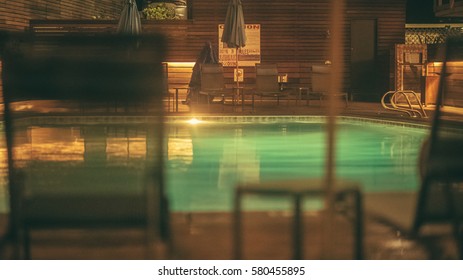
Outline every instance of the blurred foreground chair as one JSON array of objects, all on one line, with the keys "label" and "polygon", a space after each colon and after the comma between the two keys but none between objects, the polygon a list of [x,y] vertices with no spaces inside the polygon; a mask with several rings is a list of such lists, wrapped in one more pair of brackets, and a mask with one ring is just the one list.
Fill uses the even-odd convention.
[{"label": "blurred foreground chair", "polygon": [[463,37],[448,39],[444,50],[444,60],[436,105],[435,114],[429,138],[424,142],[420,160],[421,184],[418,196],[417,207],[412,230],[413,234],[417,235],[423,227],[429,224],[442,223],[450,223],[458,248],[459,258],[463,258],[463,130],[452,121],[444,117],[444,106],[451,106],[456,103],[461,103],[463,99],[461,95],[463,89],[461,75],[455,63],[463,61]]},{"label": "blurred foreground chair", "polygon": [[214,98],[219,97],[221,100],[222,107],[225,103],[226,98],[231,98],[233,103],[235,102],[235,92],[231,89],[225,88],[223,68],[222,64],[218,63],[212,64],[201,64],[201,85],[200,89],[199,94],[206,97],[208,106],[211,104]]},{"label": "blurred foreground chair", "polygon": [[280,99],[288,97],[290,89],[284,89],[282,90],[278,81],[278,70],[276,64],[256,64],[256,86],[253,93],[252,98],[252,107],[254,111],[255,96],[259,96],[262,101],[264,97],[265,98],[270,98],[277,99],[277,105],[279,105]]},{"label": "blurred foreground chair", "polygon": [[[368,211],[383,220],[393,225],[406,236],[417,239],[450,235],[456,240],[458,257],[463,259],[463,131],[460,123],[452,121],[451,113],[445,111],[447,107],[463,101],[461,94],[463,90],[458,64],[463,60],[463,38],[450,38],[440,51],[440,57],[444,58],[440,81],[435,110],[429,137],[423,143],[419,160],[420,184],[418,192],[414,193],[396,193],[374,194],[368,195],[365,200]],[[459,118],[463,117],[460,112]]]},{"label": "blurred foreground chair", "polygon": [[[164,187],[163,154],[163,100],[164,96],[162,66],[165,50],[163,38],[155,35],[134,37],[128,36],[100,35],[36,36],[21,34],[6,34],[2,43],[4,115],[7,147],[10,205],[9,234],[13,244],[13,258],[32,258],[34,254],[33,230],[46,229],[53,233],[58,229],[77,229],[103,232],[105,237],[92,237],[91,247],[98,251],[101,243],[116,232],[122,240],[128,239],[123,230],[135,228],[140,231],[140,255],[134,258],[160,258],[155,252],[168,250],[170,242],[169,223],[169,213]],[[112,130],[121,131],[136,131],[144,146],[145,154],[134,161],[112,161],[107,153],[109,148],[108,135]],[[35,131],[45,130],[42,136],[56,129],[66,129],[77,135],[75,141],[63,142],[58,146],[37,141]],[[110,102],[117,102],[132,106],[133,110],[125,113],[75,110],[82,102],[101,105]],[[45,115],[40,104],[59,104],[57,111],[47,108]],[[100,255],[77,255],[72,258],[92,259]],[[126,258],[125,254],[114,256],[110,254],[102,258]],[[82,147],[78,145],[80,135],[85,143]],[[54,137],[64,137],[61,132]],[[63,251],[70,250],[63,245]],[[50,236],[52,245],[55,240]]]},{"label": "blurred foreground chair", "polygon": [[[234,259],[242,259],[242,201],[245,195],[249,195],[289,197],[292,201],[293,218],[292,233],[292,259],[303,259],[304,248],[303,211],[303,202],[305,198],[316,199],[322,200],[326,198],[327,192],[327,187],[323,178],[315,178],[311,179],[287,180],[242,184],[238,185],[235,190],[233,228],[233,237]],[[342,214],[352,222],[352,238],[353,242],[352,251],[352,259],[363,259],[363,206],[361,189],[358,183],[350,181],[338,179],[334,184],[335,194],[334,192],[335,208],[338,213]],[[327,209],[320,209],[319,212]]]}]

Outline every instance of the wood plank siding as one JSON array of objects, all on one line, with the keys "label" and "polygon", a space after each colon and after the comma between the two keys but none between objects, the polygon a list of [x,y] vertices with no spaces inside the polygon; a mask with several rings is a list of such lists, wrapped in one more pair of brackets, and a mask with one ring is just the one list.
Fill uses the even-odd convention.
[{"label": "wood plank siding", "polygon": [[[290,84],[310,87],[310,65],[319,64],[330,58],[328,56],[331,0],[295,0],[279,1],[257,0],[242,0],[246,23],[257,23],[261,25],[261,62],[277,63],[281,73],[287,73]],[[391,79],[394,79],[390,63],[391,52],[395,44],[404,43],[406,0],[346,0],[344,37],[345,41],[342,47],[345,55],[345,77],[344,86],[346,91],[350,91],[350,57],[351,53],[350,30],[350,22],[355,19],[372,19],[376,21],[375,58],[376,80],[367,97],[359,97],[377,101],[383,93],[390,89]],[[166,58],[170,62],[194,62],[205,42],[210,41],[216,48],[219,42],[217,32],[219,24],[224,22],[228,0],[190,0],[190,19],[165,21],[144,20],[142,24],[144,33],[159,32],[164,34],[168,37],[169,51]],[[68,26],[79,26],[77,19],[91,19],[96,14],[94,8],[106,9],[108,15],[117,18],[120,10],[120,0],[113,0],[114,8],[108,4],[112,0],[51,1],[39,0],[35,1],[25,0],[12,1],[0,0],[0,28],[9,30],[25,28],[27,19],[37,20],[66,19],[74,19],[74,24],[67,22]],[[60,21],[31,21],[31,29],[42,32],[47,25],[59,25]],[[245,67],[245,84],[253,84],[255,77],[254,67]],[[116,21],[94,21],[102,30],[115,29]],[[232,83],[232,67],[226,67],[226,82]],[[182,83],[172,70],[169,74],[169,80],[175,79],[175,87]],[[186,77],[185,72],[180,70],[182,78]],[[65,2],[73,2],[74,5],[64,5]],[[59,8],[52,3],[62,3]]]},{"label": "wood plank siding", "polygon": [[23,30],[29,26],[29,20],[34,19],[89,19],[118,19],[122,8],[122,1],[116,0],[27,0],[0,0],[0,30],[8,30],[12,31]]}]

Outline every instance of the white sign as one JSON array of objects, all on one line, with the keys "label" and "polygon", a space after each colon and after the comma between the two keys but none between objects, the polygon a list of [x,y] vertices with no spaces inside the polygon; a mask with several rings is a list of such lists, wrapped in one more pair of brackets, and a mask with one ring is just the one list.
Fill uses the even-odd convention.
[{"label": "white sign", "polygon": [[[239,49],[238,62],[239,66],[255,66],[256,63],[260,63],[261,59],[260,38],[260,24],[246,24],[246,35],[247,39],[245,47]],[[220,42],[223,34],[224,24],[218,24],[219,50],[219,62],[226,66],[236,66],[236,48],[228,48],[225,43]]]},{"label": "white sign", "polygon": [[234,81],[237,82],[243,82],[244,80],[244,69],[240,68],[236,69],[235,67],[234,72]]}]

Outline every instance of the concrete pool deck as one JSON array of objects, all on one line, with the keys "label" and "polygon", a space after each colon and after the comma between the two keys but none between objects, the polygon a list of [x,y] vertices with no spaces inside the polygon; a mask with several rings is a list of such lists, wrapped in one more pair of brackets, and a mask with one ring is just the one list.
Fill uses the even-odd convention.
[{"label": "concrete pool deck", "polygon": [[[121,229],[110,233],[97,230],[40,230],[32,232],[32,259],[46,259],[50,260],[67,259],[140,259],[144,258],[143,243],[143,234],[138,230]],[[232,218],[230,213],[209,212],[211,213],[172,213],[171,218],[173,247],[171,255],[161,254],[156,257],[163,259],[194,260],[223,260],[232,259],[233,246],[232,237]],[[399,229],[370,211],[368,194],[365,198],[364,237],[364,260],[395,260],[456,259],[455,245],[450,233],[429,234],[419,239],[410,239]],[[243,222],[243,259],[291,259],[292,249],[291,233],[292,215],[287,211],[269,211],[267,212],[245,212]],[[306,212],[303,217],[304,237],[304,246],[303,253],[304,259],[353,259],[353,241],[351,225],[341,216],[335,219],[335,226],[332,242],[334,249],[327,255],[323,248],[323,212]],[[388,194],[376,194],[381,200],[382,206],[387,205],[386,209],[402,209],[403,194],[400,194],[401,199]],[[11,247],[5,245],[0,252],[1,259],[11,259]],[[3,232],[5,229],[6,217],[2,216],[0,220]]]},{"label": "concrete pool deck", "polygon": [[[365,215],[364,258],[384,260],[399,259],[456,259],[455,245],[450,233],[429,234],[417,239],[409,239],[401,227],[391,223],[382,214],[403,209],[403,200],[412,199],[413,194],[377,193],[373,195],[365,195]],[[139,232],[128,230],[111,233],[108,238],[107,233],[71,230],[53,231],[35,231],[32,237],[33,257],[37,259],[138,259],[143,258]],[[229,213],[171,213],[173,248],[171,259],[232,259],[232,219]],[[258,212],[246,213],[244,223],[244,259],[289,259],[291,255],[291,225],[292,217],[289,212]],[[296,106],[294,101],[290,101],[290,106],[284,101],[278,106],[271,102],[257,104],[254,113],[248,105],[243,112],[240,107],[213,105],[209,108],[202,106],[190,107],[179,103],[179,112],[168,114],[182,116],[211,115],[324,115],[327,109],[314,100],[309,107],[303,102]],[[348,107],[339,107],[339,115],[355,116],[424,124],[429,124],[431,119],[412,118],[385,109],[378,103],[350,102]],[[324,213],[308,213],[304,214],[304,236],[305,240],[304,255],[307,259],[325,259],[327,254],[323,250],[321,225]],[[335,251],[329,253],[331,259],[352,259],[352,238],[350,224],[340,217],[336,222],[335,234],[333,238]],[[458,111],[448,114],[448,118],[463,124],[463,118]],[[0,257],[6,259],[10,257],[11,249],[7,245],[0,253]],[[0,219],[0,233],[4,234],[7,219],[3,215]],[[413,214],[413,205],[407,202],[408,215]],[[94,237],[98,239],[97,243],[90,240]],[[428,113],[432,115],[431,108]]]}]

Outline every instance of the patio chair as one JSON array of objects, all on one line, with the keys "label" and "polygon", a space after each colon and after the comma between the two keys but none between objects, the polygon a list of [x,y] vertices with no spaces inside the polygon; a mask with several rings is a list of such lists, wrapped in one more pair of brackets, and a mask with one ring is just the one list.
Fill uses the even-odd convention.
[{"label": "patio chair", "polygon": [[444,105],[453,105],[461,92],[461,81],[457,72],[454,62],[462,60],[463,40],[459,38],[450,38],[444,48],[442,57],[445,57],[441,73],[441,77],[437,96],[436,107],[429,137],[423,143],[419,160],[420,184],[418,192],[414,193],[379,194],[367,196],[366,200],[367,208],[380,218],[392,224],[411,238],[419,239],[426,236],[432,236],[436,237],[448,235],[448,228],[451,227],[451,235],[455,238],[459,258],[463,258],[463,139],[463,133],[460,128],[445,111]]},{"label": "patio chair", "polygon": [[253,93],[252,98],[252,107],[254,111],[255,96],[259,96],[262,101],[264,97],[265,98],[272,98],[277,100],[277,106],[280,102],[280,99],[288,97],[289,93],[289,89],[284,89],[282,90],[278,81],[278,70],[276,64],[256,64],[256,86]]},{"label": "patio chair", "polygon": [[[314,65],[310,68],[312,69],[311,74],[311,88],[303,87],[299,88],[299,95],[301,99],[305,96],[308,106],[310,104],[310,100],[319,100],[320,105],[324,99],[328,97],[330,84],[329,77],[332,68],[328,65]],[[348,105],[348,94],[344,92],[335,94],[335,97],[339,98],[343,98],[345,101],[347,107]]]},{"label": "patio chair", "polygon": [[222,107],[225,103],[226,98],[231,98],[234,104],[235,98],[235,92],[231,89],[225,88],[223,68],[222,64],[218,63],[212,64],[201,64],[201,86],[199,92],[199,94],[206,97],[208,106],[213,102],[213,99],[219,97]]},{"label": "patio chair", "polygon": [[[72,239],[73,235],[59,235],[58,229],[77,229],[81,232],[90,232],[90,249],[101,250],[100,244],[110,236],[117,236],[123,240],[127,239],[127,230],[136,229],[140,234],[136,235],[140,245],[136,258],[159,258],[158,249],[164,251],[169,248],[169,211],[164,191],[163,164],[163,99],[164,95],[161,63],[164,51],[164,39],[159,36],[117,36],[108,34],[55,36],[23,34],[7,34],[2,42],[4,115],[8,166],[10,213],[8,235],[12,245],[12,258],[33,258],[37,252],[47,254],[44,250],[33,251],[38,247],[33,234],[37,229],[47,230],[52,245],[59,246],[52,236],[58,232],[58,239]],[[111,135],[120,135],[125,130],[143,139],[145,155],[118,161],[111,160],[109,152]],[[78,111],[81,102],[101,105],[116,101],[131,105],[132,111]],[[127,256],[100,255],[86,252],[68,258],[94,259],[97,255],[106,259],[123,258]],[[42,141],[37,139],[50,136],[59,141]],[[68,241],[64,246],[71,247],[73,243]],[[70,248],[63,248],[62,253],[66,253]],[[57,258],[52,255],[44,258]]]},{"label": "patio chair", "polygon": [[[242,259],[242,228],[242,201],[246,195],[274,197],[278,196],[283,197],[287,197],[291,199],[293,213],[292,230],[292,259],[303,259],[304,250],[303,211],[303,204],[304,198],[317,199],[325,199],[328,192],[326,183],[323,178],[308,178],[306,179],[280,180],[255,183],[240,184],[235,188],[233,227],[234,259]],[[335,182],[334,187],[335,188],[334,199],[336,213],[348,218],[352,226],[352,259],[363,259],[363,201],[361,187],[357,182],[338,178]],[[326,209],[312,210],[318,212],[326,211]]]}]

